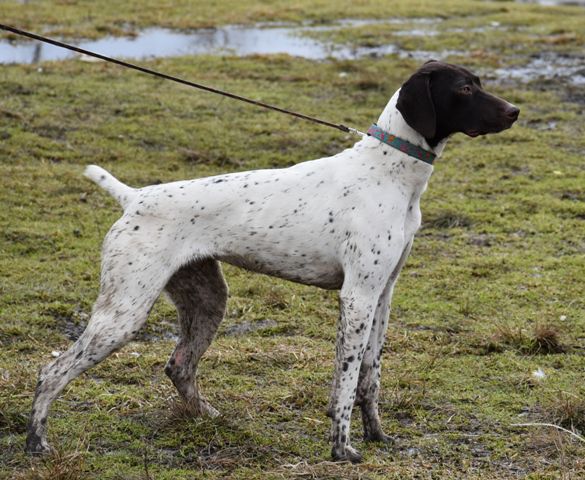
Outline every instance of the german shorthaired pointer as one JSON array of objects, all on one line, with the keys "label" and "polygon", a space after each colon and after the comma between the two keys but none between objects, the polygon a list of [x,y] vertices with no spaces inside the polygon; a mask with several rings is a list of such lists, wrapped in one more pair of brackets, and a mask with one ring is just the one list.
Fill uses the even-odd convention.
[{"label": "german shorthaired pointer", "polygon": [[118,200],[125,212],[110,230],[104,240],[100,291],[86,330],[68,350],[40,372],[28,432],[26,448],[31,453],[47,452],[46,423],[50,405],[69,382],[131,340],[145,323],[151,307],[163,290],[177,307],[181,335],[165,369],[183,399],[202,414],[219,415],[200,393],[195,379],[198,362],[210,344],[225,313],[228,290],[220,268],[220,260],[250,270],[322,288],[340,290],[340,317],[338,325],[335,368],[328,412],[332,420],[332,459],[359,462],[362,457],[350,444],[350,420],[354,404],[361,407],[365,441],[390,441],[383,431],[378,411],[380,362],[393,288],[410,249],[421,219],[419,201],[433,170],[432,160],[441,154],[449,136],[460,131],[472,137],[506,130],[518,119],[519,108],[482,90],[479,78],[464,68],[431,60],[415,72],[392,98],[367,136],[336,156],[305,162],[288,168],[251,171],[133,189],[127,186],[99,167],[89,165],[85,174]]}]

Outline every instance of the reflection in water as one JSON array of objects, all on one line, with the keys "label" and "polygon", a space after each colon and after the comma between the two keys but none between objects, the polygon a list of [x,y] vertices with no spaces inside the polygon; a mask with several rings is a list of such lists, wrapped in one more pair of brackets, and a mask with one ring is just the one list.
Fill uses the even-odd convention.
[{"label": "reflection in water", "polygon": [[528,3],[537,4],[545,6],[581,6],[585,7],[585,0],[516,0],[517,2],[522,3]]},{"label": "reflection in water", "polygon": [[[317,60],[329,58],[344,59],[357,58],[368,55],[381,55],[397,52],[394,45],[355,48],[327,43],[298,35],[307,31],[320,31],[348,26],[349,20],[334,26],[300,27],[286,27],[282,26],[269,28],[259,27],[230,26],[214,29],[202,29],[189,32],[183,32],[160,28],[151,28],[144,30],[134,37],[108,37],[93,41],[82,41],[75,44],[81,48],[105,55],[118,57],[140,59],[189,55],[207,55],[228,54],[242,56],[257,54],[275,54],[282,53]],[[14,42],[2,41],[0,45],[0,63],[32,63],[75,58],[79,54],[48,44],[40,45],[36,42]],[[367,21],[356,21],[356,25],[365,25]],[[378,20],[370,23],[380,23]]]},{"label": "reflection in water", "polygon": [[43,44],[40,42],[35,45],[33,53],[32,62],[30,63],[39,63],[42,57],[42,50]]},{"label": "reflection in water", "polygon": [[[367,56],[379,56],[394,54],[422,61],[432,58],[439,59],[455,56],[465,56],[467,52],[454,50],[434,51],[401,50],[393,44],[355,47],[316,40],[301,34],[305,33],[331,31],[342,28],[384,24],[402,25],[401,29],[392,29],[395,36],[433,36],[439,33],[458,32],[462,29],[437,30],[442,20],[438,18],[397,19],[345,19],[329,25],[310,25],[294,26],[274,23],[251,26],[227,26],[219,28],[178,31],[161,28],[146,29],[131,37],[108,37],[97,40],[83,41],[77,44],[82,48],[113,57],[141,59],[190,55],[229,55],[244,56],[256,54],[287,54],[314,60],[333,59],[354,59]],[[554,53],[547,53],[530,59],[529,63],[523,66],[498,68],[495,72],[498,77],[527,82],[537,79],[565,78],[574,85],[583,85],[585,81],[585,57],[577,55],[571,56]],[[53,45],[30,41],[13,43],[7,40],[0,41],[0,63],[37,63],[45,61],[79,58],[85,61],[99,61]],[[490,24],[465,31],[483,31],[502,28],[498,21]]]},{"label": "reflection in water", "polygon": [[585,86],[585,58],[581,56],[574,56],[549,52],[545,52],[531,58],[530,62],[525,65],[519,66],[502,67],[495,70],[494,73],[498,79],[510,79],[522,82],[528,82],[538,80],[554,80],[556,81],[564,79],[569,83],[576,86]]}]

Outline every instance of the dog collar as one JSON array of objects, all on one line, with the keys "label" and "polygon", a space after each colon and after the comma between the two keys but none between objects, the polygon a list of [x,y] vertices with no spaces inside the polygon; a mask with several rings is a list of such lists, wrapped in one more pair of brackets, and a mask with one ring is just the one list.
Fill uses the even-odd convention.
[{"label": "dog collar", "polygon": [[432,165],[436,157],[436,154],[413,144],[408,141],[386,132],[375,124],[374,124],[367,130],[367,135],[371,136],[388,145],[410,156],[426,163]]}]

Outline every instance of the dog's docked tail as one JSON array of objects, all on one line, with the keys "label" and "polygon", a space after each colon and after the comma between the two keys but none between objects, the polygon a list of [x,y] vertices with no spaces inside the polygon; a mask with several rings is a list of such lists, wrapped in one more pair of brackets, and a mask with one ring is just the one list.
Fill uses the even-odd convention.
[{"label": "dog's docked tail", "polygon": [[88,165],[85,170],[84,175],[93,181],[109,193],[119,202],[123,209],[127,207],[135,197],[136,189],[130,187],[121,182],[103,168],[95,165]]}]

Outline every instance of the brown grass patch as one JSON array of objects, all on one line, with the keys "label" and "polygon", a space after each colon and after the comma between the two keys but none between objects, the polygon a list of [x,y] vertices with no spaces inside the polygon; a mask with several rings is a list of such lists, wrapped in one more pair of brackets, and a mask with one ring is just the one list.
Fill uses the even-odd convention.
[{"label": "brown grass patch", "polygon": [[532,347],[535,353],[549,354],[556,353],[561,353],[565,351],[565,347],[561,344],[560,337],[560,333],[557,327],[551,324],[536,324],[533,330],[533,334],[531,339]]},{"label": "brown grass patch", "polygon": [[496,326],[496,330],[485,346],[487,353],[504,351],[507,348],[511,348],[525,354],[549,354],[564,353],[566,349],[561,340],[561,335],[558,327],[552,324],[536,324],[530,332],[522,328],[501,324]]},{"label": "brown grass patch", "polygon": [[15,473],[14,480],[84,480],[88,477],[85,468],[85,452],[79,449],[79,445],[74,451],[68,452],[60,449],[54,451],[46,457],[31,460],[31,465],[29,469],[21,472]]},{"label": "brown grass patch", "polygon": [[582,396],[563,391],[558,391],[543,404],[541,415],[547,420],[555,424],[571,430],[585,431],[585,400]]}]

